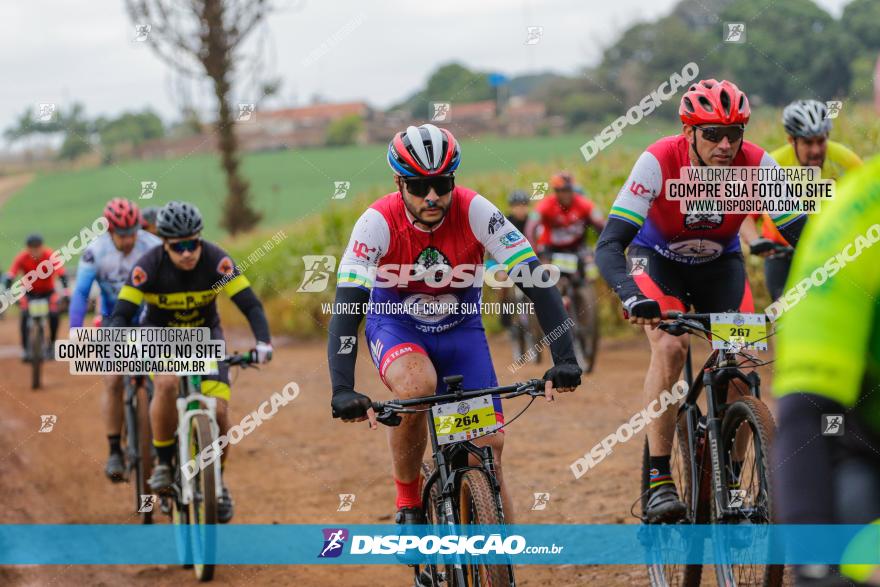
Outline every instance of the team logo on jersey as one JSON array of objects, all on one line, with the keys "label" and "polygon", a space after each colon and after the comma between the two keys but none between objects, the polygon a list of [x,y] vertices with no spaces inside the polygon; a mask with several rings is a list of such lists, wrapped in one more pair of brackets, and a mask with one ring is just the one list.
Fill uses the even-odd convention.
[{"label": "team logo on jersey", "polygon": [[684,219],[685,228],[691,230],[709,230],[719,227],[723,221],[722,215],[710,213],[688,213],[690,214],[685,214]]},{"label": "team logo on jersey", "polygon": [[488,225],[488,230],[490,234],[495,234],[496,231],[506,224],[506,219],[500,211],[495,211],[491,216]]},{"label": "team logo on jersey", "polygon": [[437,248],[430,246],[420,252],[415,261],[415,265],[422,267],[426,270],[431,269],[434,265],[449,266],[450,262],[446,255]]},{"label": "team logo on jersey", "polygon": [[521,245],[525,240],[521,233],[515,230],[507,233],[500,238],[501,244],[508,248],[512,248]]},{"label": "team logo on jersey", "polygon": [[94,263],[95,259],[94,253],[91,249],[87,249],[83,254],[82,259],[83,262],[90,263]]},{"label": "team logo on jersey", "polygon": [[140,266],[138,265],[133,268],[131,277],[132,283],[135,287],[138,287],[147,281],[148,276],[145,270]]},{"label": "team logo on jersey", "polygon": [[369,253],[375,252],[377,249],[377,247],[370,248],[366,243],[355,240],[353,245],[352,250],[356,257],[365,259],[369,259]]},{"label": "team logo on jersey", "polygon": [[650,190],[640,183],[633,181],[628,188],[630,192],[637,196],[641,196],[649,194]]},{"label": "team logo on jersey", "polygon": [[218,264],[217,268],[217,272],[223,275],[231,275],[234,271],[234,265],[232,261],[229,256],[224,256]]},{"label": "team logo on jersey", "polygon": [[689,239],[684,241],[672,242],[667,245],[670,252],[675,256],[688,258],[705,261],[720,256],[723,250],[723,246],[716,242],[697,238],[699,239]]}]

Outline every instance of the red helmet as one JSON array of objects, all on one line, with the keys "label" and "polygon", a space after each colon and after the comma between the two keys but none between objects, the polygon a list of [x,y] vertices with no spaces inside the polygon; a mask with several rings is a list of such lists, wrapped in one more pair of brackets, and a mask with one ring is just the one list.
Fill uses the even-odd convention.
[{"label": "red helmet", "polygon": [[564,189],[573,190],[574,182],[572,175],[568,172],[562,171],[551,176],[550,181],[550,185],[551,189],[559,189],[566,190]]},{"label": "red helmet", "polygon": [[104,210],[103,215],[107,220],[109,224],[109,230],[112,232],[134,232],[140,225],[140,213],[136,204],[128,200],[120,198],[114,198],[107,203]]},{"label": "red helmet", "polygon": [[687,125],[716,124],[726,125],[737,124],[747,124],[750,116],[750,110],[747,97],[735,84],[726,80],[719,82],[714,79],[700,81],[692,85],[682,97],[679,110],[680,120]]}]

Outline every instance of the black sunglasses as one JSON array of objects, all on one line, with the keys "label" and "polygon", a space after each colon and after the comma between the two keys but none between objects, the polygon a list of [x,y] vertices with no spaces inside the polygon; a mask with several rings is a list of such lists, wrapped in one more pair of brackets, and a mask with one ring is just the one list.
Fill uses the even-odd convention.
[{"label": "black sunglasses", "polygon": [[442,196],[452,191],[455,186],[455,180],[454,176],[439,176],[435,177],[411,179],[408,178],[404,179],[407,191],[413,196],[423,198],[427,196],[430,192],[432,188],[438,196]]},{"label": "black sunglasses", "polygon": [[734,143],[742,139],[744,135],[744,127],[741,125],[726,125],[724,126],[698,126],[704,138],[709,142],[720,143],[725,136],[730,143]]},{"label": "black sunglasses", "polygon": [[176,253],[181,254],[188,251],[193,252],[197,250],[201,245],[201,238],[195,238],[168,243],[171,250]]}]

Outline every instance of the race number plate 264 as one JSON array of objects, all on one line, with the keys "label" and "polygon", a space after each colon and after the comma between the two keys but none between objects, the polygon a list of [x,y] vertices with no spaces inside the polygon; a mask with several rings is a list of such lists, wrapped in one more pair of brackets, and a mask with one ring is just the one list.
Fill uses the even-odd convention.
[{"label": "race number plate 264", "polygon": [[491,394],[460,401],[438,405],[431,408],[434,428],[437,434],[438,444],[442,445],[474,439],[497,430],[502,425],[497,421],[494,405]]},{"label": "race number plate 264", "polygon": [[728,313],[710,313],[711,331],[713,336],[712,349],[737,351],[742,350],[768,350],[766,316],[762,314]]}]

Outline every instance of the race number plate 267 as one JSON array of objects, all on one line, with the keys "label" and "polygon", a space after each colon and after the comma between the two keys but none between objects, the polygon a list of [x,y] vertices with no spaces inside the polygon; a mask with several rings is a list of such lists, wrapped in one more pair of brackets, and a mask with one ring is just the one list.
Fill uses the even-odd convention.
[{"label": "race number plate 267", "polygon": [[474,439],[492,432],[500,428],[501,424],[497,421],[494,405],[491,394],[465,400],[438,405],[431,408],[434,428],[437,434],[438,444],[442,445]]},{"label": "race number plate 267", "polygon": [[712,349],[737,351],[742,350],[768,350],[766,316],[762,314],[723,313],[710,313],[711,331],[713,336]]}]

